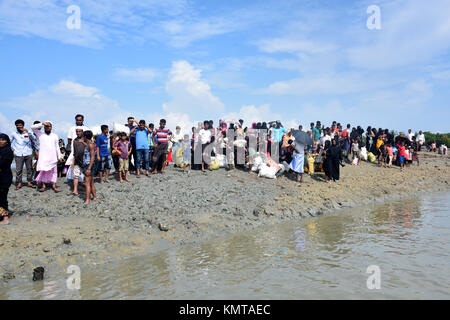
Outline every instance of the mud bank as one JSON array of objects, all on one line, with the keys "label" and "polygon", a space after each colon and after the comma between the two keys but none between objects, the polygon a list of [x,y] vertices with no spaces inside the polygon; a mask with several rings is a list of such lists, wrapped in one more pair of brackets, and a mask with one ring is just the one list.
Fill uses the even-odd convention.
[{"label": "mud bank", "polygon": [[258,178],[255,174],[240,170],[228,171],[223,169],[208,172],[192,171],[189,175],[171,166],[165,173],[138,179],[133,175],[130,183],[120,183],[114,179],[108,184],[96,184],[98,201],[84,206],[81,197],[72,196],[70,187],[61,179],[58,184],[62,192],[56,194],[51,190],[41,193],[25,187],[16,192],[12,187],[9,194],[10,208],[13,213],[10,226],[0,226],[0,283],[15,278],[31,278],[33,268],[43,266],[48,273],[64,270],[71,264],[84,265],[100,265],[113,261],[165,249],[169,246],[193,243],[256,227],[260,225],[311,217],[332,212],[348,207],[366,206],[376,203],[424,194],[429,192],[449,190],[450,170],[450,158],[421,153],[421,166],[411,166],[401,173],[400,168],[384,169],[374,164],[364,163],[357,167],[348,165],[341,170],[341,181],[330,185],[325,182],[324,175],[305,176],[302,184],[295,182],[294,177],[286,176],[273,180]]}]

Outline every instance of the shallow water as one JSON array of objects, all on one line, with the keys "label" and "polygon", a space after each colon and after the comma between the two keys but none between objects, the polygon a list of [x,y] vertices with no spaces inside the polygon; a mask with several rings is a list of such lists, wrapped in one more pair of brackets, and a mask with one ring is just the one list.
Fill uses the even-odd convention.
[{"label": "shallow water", "polygon": [[[376,206],[369,208],[340,211],[332,215],[270,226],[212,241],[199,245],[168,249],[158,253],[122,261],[109,265],[84,267],[81,271],[81,290],[67,290],[66,280],[69,276],[63,269],[59,275],[47,275],[46,280],[34,283],[30,280],[16,279],[0,286],[0,299],[64,299],[68,298],[85,299],[450,299],[450,193],[428,195],[421,199],[409,199]],[[372,275],[365,272],[370,265],[378,265],[380,272],[380,289],[368,289],[367,278]]]}]

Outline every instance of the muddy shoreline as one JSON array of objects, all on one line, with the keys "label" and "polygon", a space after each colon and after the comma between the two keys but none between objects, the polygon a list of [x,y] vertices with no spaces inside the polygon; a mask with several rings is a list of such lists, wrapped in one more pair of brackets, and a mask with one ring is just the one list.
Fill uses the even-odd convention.
[{"label": "muddy shoreline", "polygon": [[84,206],[81,197],[71,196],[70,188],[62,178],[58,182],[61,192],[57,195],[51,190],[41,193],[25,187],[16,192],[12,186],[9,194],[10,210],[14,213],[10,225],[1,227],[2,239],[0,243],[0,283],[18,278],[31,279],[33,267],[43,266],[48,273],[64,271],[70,264],[85,265],[97,265],[161,250],[173,245],[182,245],[204,241],[239,231],[249,230],[258,226],[317,216],[346,208],[364,206],[402,198],[422,195],[430,192],[450,190],[450,158],[426,153],[422,153],[420,166],[411,166],[402,173],[399,168],[386,169],[364,162],[358,167],[347,165],[341,171],[341,181],[331,185],[325,183],[323,173],[312,176],[305,175],[303,184],[296,183],[293,178],[284,176],[274,180],[258,178],[255,174],[239,170],[230,171],[221,170],[208,172],[193,171],[188,175],[170,166],[165,174],[138,178],[132,174],[130,183],[120,183],[114,179],[108,184],[96,184],[99,202]]}]

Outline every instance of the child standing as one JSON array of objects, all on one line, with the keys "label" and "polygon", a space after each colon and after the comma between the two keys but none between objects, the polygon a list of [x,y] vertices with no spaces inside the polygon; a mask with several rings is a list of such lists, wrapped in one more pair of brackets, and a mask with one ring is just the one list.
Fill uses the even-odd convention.
[{"label": "child standing", "polygon": [[360,159],[360,153],[359,144],[357,139],[353,139],[352,148],[351,147],[352,155],[352,160],[358,159],[358,163],[357,161],[356,165],[359,165]]},{"label": "child standing", "polygon": [[406,155],[406,150],[405,143],[403,142],[401,142],[400,146],[398,148],[398,152],[399,162],[401,169],[401,171],[403,171],[405,163]]},{"label": "child standing", "polygon": [[183,171],[186,172],[186,165],[188,168],[188,173],[190,172],[191,166],[191,142],[188,134],[185,134],[183,139],[181,147],[183,148]]},{"label": "child standing", "polygon": [[382,165],[385,169],[387,167],[386,164],[387,154],[387,150],[385,145],[381,145],[380,148],[380,156],[379,161],[381,167]]},{"label": "child standing", "polygon": [[391,168],[392,166],[393,159],[394,155],[393,149],[391,144],[387,144],[385,150],[386,148],[387,155],[386,162],[388,167]]},{"label": "child standing", "polygon": [[119,156],[119,180],[121,184],[123,181],[122,177],[123,171],[125,174],[125,181],[130,182],[128,178],[129,170],[129,157],[132,152],[132,148],[131,144],[127,140],[127,136],[123,131],[120,135],[120,139],[115,145],[116,154],[120,155]]}]

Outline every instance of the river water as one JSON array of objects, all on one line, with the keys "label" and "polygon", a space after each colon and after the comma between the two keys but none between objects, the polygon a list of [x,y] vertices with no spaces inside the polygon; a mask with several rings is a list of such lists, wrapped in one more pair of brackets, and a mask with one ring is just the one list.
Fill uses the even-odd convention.
[{"label": "river water", "polygon": [[[0,299],[450,299],[450,192],[425,196],[420,199],[407,199],[366,208],[341,211],[331,215],[294,222],[272,225],[201,244],[168,249],[151,255],[126,260],[110,265],[84,267],[81,271],[81,288],[77,290],[68,290],[66,283],[67,274],[48,276],[44,281],[36,282],[19,279],[0,285]],[[379,289],[369,285],[377,283],[372,279],[379,274]]]}]

